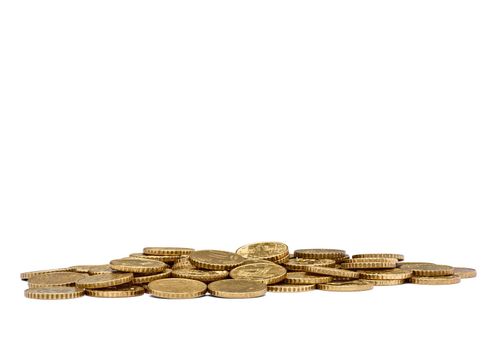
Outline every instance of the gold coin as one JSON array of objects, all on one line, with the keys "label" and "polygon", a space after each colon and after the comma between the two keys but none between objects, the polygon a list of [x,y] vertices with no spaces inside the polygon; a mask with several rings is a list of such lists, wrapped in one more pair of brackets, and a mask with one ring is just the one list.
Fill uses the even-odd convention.
[{"label": "gold coin", "polygon": [[104,273],[106,274],[91,275],[77,281],[76,286],[80,288],[85,288],[94,289],[110,287],[120,285],[127,283],[132,282],[133,278],[133,273]]},{"label": "gold coin", "polygon": [[118,259],[110,261],[110,267],[115,270],[120,271],[126,272],[141,273],[157,273],[165,271],[168,265],[162,262],[158,261],[142,259],[126,258],[122,259]]},{"label": "gold coin", "polygon": [[458,276],[463,279],[466,278],[471,278],[476,277],[477,273],[475,269],[469,268],[459,267],[455,267],[454,270],[454,274]]},{"label": "gold coin", "polygon": [[172,273],[172,277],[192,279],[201,281],[206,283],[224,279],[228,277],[229,272],[224,270],[218,271],[207,270],[189,269],[182,269],[178,270],[174,270]]},{"label": "gold coin", "polygon": [[225,251],[215,250],[201,250],[192,252],[189,257],[192,264],[200,269],[213,270],[229,270],[235,267],[240,265],[245,259],[241,256],[237,254]]},{"label": "gold coin", "polygon": [[32,277],[28,280],[29,288],[37,288],[61,286],[74,286],[77,281],[87,276],[88,275],[80,273],[74,272],[54,272],[44,274],[36,275]]},{"label": "gold coin", "polygon": [[312,266],[308,266],[304,268],[304,271],[316,274],[331,276],[337,277],[354,278],[358,278],[361,276],[358,272],[341,269],[335,268],[326,267]]},{"label": "gold coin", "polygon": [[274,285],[268,285],[267,287],[267,291],[272,292],[278,292],[289,293],[302,292],[311,291],[315,289],[315,284],[293,285],[295,284],[276,284]]},{"label": "gold coin", "polygon": [[75,287],[59,286],[57,287],[42,287],[32,288],[26,289],[24,293],[25,297],[33,299],[51,300],[68,299],[76,298],[84,296],[84,290]]},{"label": "gold coin", "polygon": [[70,268],[56,268],[54,269],[38,270],[36,271],[24,272],[20,274],[20,278],[23,280],[27,280],[34,276],[35,276],[48,273],[57,272],[69,272],[71,271]]},{"label": "gold coin", "polygon": [[399,269],[398,267],[393,269],[385,270],[368,270],[360,271],[360,278],[364,279],[373,280],[398,280],[407,279],[412,276],[412,272],[408,270]]},{"label": "gold coin", "polygon": [[436,264],[428,262],[406,262],[402,261],[404,262],[398,262],[398,267],[401,268],[408,269],[412,267],[415,267],[421,265],[436,265]]},{"label": "gold coin", "polygon": [[165,271],[157,274],[145,275],[138,274],[134,274],[134,278],[132,282],[134,284],[143,284],[148,283],[155,280],[162,279],[170,277],[172,273],[172,269],[166,269]]},{"label": "gold coin", "polygon": [[332,282],[324,284],[318,284],[317,289],[325,291],[339,291],[343,292],[360,291],[364,291],[373,289],[373,284],[363,281],[356,280],[354,281],[346,281]]},{"label": "gold coin", "polygon": [[86,289],[86,295],[94,297],[109,298],[119,298],[139,296],[143,295],[145,291],[144,287],[138,286],[114,286],[116,287],[111,287],[100,289]]},{"label": "gold coin", "polygon": [[454,272],[454,268],[450,266],[444,265],[421,265],[414,267],[411,269],[413,273],[413,276],[432,277],[437,276],[441,276],[452,275]]},{"label": "gold coin", "polygon": [[251,259],[262,259],[274,261],[280,260],[286,257],[288,257],[289,253],[287,245],[283,243],[277,242],[261,242],[257,243],[254,243],[243,246],[237,249],[236,253],[246,258]]},{"label": "gold coin", "polygon": [[277,264],[284,264],[288,262],[289,262],[290,258],[289,255],[288,255],[284,256],[284,257],[277,260],[270,260],[268,261],[273,262]]},{"label": "gold coin", "polygon": [[303,285],[315,284],[324,283],[328,283],[332,281],[334,277],[328,276],[324,276],[316,275],[309,273],[305,272],[301,272],[287,272],[286,278],[281,282],[286,284]]},{"label": "gold coin", "polygon": [[350,263],[345,263],[341,264],[341,267],[347,269],[379,269],[394,268],[398,265],[397,264],[396,262],[348,262]]},{"label": "gold coin", "polygon": [[196,280],[177,278],[168,278],[166,279],[156,280],[149,283],[148,286],[148,292],[155,297],[172,299],[193,298],[199,297],[205,295],[208,286],[204,283]]},{"label": "gold coin", "polygon": [[291,259],[286,263],[283,265],[290,271],[303,271],[305,265],[306,266],[314,266],[329,267],[333,267],[335,264],[335,260],[329,259],[312,259],[298,258],[295,258]]},{"label": "gold coin", "polygon": [[90,275],[94,275],[106,273],[112,273],[117,272],[111,268],[109,264],[105,264],[107,265],[100,265],[96,267],[91,268],[88,270],[88,274]]},{"label": "gold coin", "polygon": [[180,256],[166,256],[152,255],[148,255],[141,253],[131,253],[128,258],[136,258],[154,260],[166,263],[169,262],[174,262],[181,258]]},{"label": "gold coin", "polygon": [[366,279],[362,281],[365,281],[375,286],[389,286],[400,285],[406,283],[406,280],[404,279],[390,279],[380,280],[382,279],[374,280]]},{"label": "gold coin", "polygon": [[277,265],[277,263],[269,260],[259,259],[246,259],[241,265],[251,264],[258,263],[266,263],[270,264]]},{"label": "gold coin", "polygon": [[147,247],[143,249],[144,254],[152,255],[169,256],[175,256],[188,255],[194,251],[195,250],[191,248],[171,247]]},{"label": "gold coin", "polygon": [[180,257],[177,261],[176,260],[172,267],[173,270],[184,269],[194,269],[196,268],[190,261],[189,257],[187,256],[183,257]]},{"label": "gold coin", "polygon": [[266,294],[267,290],[267,285],[257,281],[245,280],[226,279],[210,283],[208,287],[209,292],[212,296],[224,298],[253,298],[262,296]]},{"label": "gold coin", "polygon": [[287,270],[282,266],[265,263],[257,263],[253,264],[248,264],[237,267],[230,271],[230,277],[234,279],[239,279],[252,280],[264,283],[265,284],[272,284],[277,283],[286,278]]},{"label": "gold coin", "polygon": [[88,273],[91,268],[94,268],[102,265],[77,265],[69,268],[71,272]]},{"label": "gold coin", "polygon": [[352,258],[394,258],[400,261],[404,260],[404,256],[402,254],[384,253],[369,253],[365,254],[358,254],[352,255]]},{"label": "gold coin", "polygon": [[300,249],[294,251],[294,256],[299,258],[322,259],[339,259],[345,256],[346,254],[345,250],[335,249]]},{"label": "gold coin", "polygon": [[439,276],[431,277],[413,276],[410,280],[410,282],[414,284],[429,285],[448,285],[455,284],[459,283],[461,279],[460,276],[454,275],[450,275],[452,276]]},{"label": "gold coin", "polygon": [[347,259],[342,262],[345,263],[351,263],[370,262],[374,262],[389,263],[393,263],[397,264],[398,262],[399,261],[395,258],[353,258],[351,259]]}]

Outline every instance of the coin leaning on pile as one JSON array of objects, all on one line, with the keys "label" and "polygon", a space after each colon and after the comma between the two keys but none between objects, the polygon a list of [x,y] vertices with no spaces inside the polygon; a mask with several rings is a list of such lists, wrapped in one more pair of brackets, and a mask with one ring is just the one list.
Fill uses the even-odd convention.
[{"label": "coin leaning on pile", "polygon": [[448,285],[460,283],[461,279],[477,277],[476,269],[425,262],[404,262],[404,255],[395,253],[362,253],[349,256],[345,250],[325,248],[299,249],[290,254],[288,246],[280,242],[260,242],[242,246],[234,252],[218,250],[197,250],[181,247],[145,247],[142,253],[131,253],[127,257],[110,260],[107,264],[95,265],[77,265],[69,267],[34,271],[21,273],[21,279],[27,281],[29,288],[24,291],[25,297],[33,299],[56,300],[77,298],[85,296],[104,298],[121,298],[141,296],[146,293],[155,298],[174,299],[198,298],[207,295],[219,298],[254,298],[264,296],[267,292],[282,293],[301,293],[315,290],[342,292],[367,291],[377,286],[393,286],[405,284],[434,285]]}]

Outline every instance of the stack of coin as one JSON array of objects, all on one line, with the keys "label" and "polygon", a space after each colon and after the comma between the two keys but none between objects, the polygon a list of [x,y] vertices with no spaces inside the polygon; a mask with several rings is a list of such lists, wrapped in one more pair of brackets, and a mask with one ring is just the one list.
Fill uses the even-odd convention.
[{"label": "stack of coin", "polygon": [[390,286],[408,283],[438,285],[459,283],[461,279],[475,277],[475,269],[446,266],[427,262],[405,262],[403,254],[385,253],[368,253],[349,256],[345,250],[325,248],[299,249],[290,254],[287,244],[279,242],[260,242],[242,246],[234,252],[218,250],[195,250],[191,248],[167,247],[145,247],[142,253],[133,253],[124,258],[111,260],[107,265],[77,265],[69,267],[21,273],[21,279],[28,281],[29,287],[24,293],[27,298],[54,300],[76,298],[84,295],[107,298],[135,297],[148,293],[156,298],[175,299],[200,297],[208,294],[221,298],[253,298],[263,296],[268,292],[303,292],[315,290],[330,291],[366,291],[378,286]]}]

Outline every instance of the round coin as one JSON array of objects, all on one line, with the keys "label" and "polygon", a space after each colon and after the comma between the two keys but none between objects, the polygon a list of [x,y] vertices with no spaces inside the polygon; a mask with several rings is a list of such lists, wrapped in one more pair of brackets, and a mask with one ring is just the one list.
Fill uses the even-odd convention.
[{"label": "round coin", "polygon": [[251,259],[263,259],[268,260],[275,261],[283,259],[289,255],[288,247],[286,244],[278,242],[260,242],[258,243],[254,243],[243,246],[237,249],[236,253],[246,258]]},{"label": "round coin", "polygon": [[354,278],[359,278],[360,276],[359,272],[352,271],[336,268],[325,267],[313,266],[308,266],[304,268],[304,271],[316,274],[331,276],[337,277]]},{"label": "round coin", "polygon": [[174,262],[181,258],[180,256],[173,255],[168,256],[152,255],[146,255],[142,253],[131,253],[128,258],[136,258],[154,260],[166,263],[169,262]]},{"label": "round coin", "polygon": [[33,277],[34,276],[48,273],[57,272],[69,272],[71,271],[70,268],[55,268],[57,269],[38,270],[36,271],[24,272],[20,274],[20,278],[23,280],[27,280]]},{"label": "round coin", "polygon": [[195,280],[179,278],[168,278],[166,279],[156,280],[149,283],[148,286],[148,292],[152,295],[159,298],[176,299],[196,298],[205,295],[207,289],[207,285],[205,283]]},{"label": "round coin", "polygon": [[294,251],[294,256],[300,258],[323,259],[339,259],[345,256],[346,252],[344,250],[336,249],[299,249]]},{"label": "round coin", "polygon": [[94,275],[106,273],[112,273],[117,272],[111,268],[109,264],[105,264],[107,265],[100,265],[96,267],[91,268],[88,270],[88,274],[90,275]]},{"label": "round coin", "polygon": [[452,275],[454,272],[454,268],[450,266],[444,265],[434,265],[428,264],[430,265],[421,265],[414,267],[411,268],[412,272],[413,272],[413,276],[421,276],[426,277],[443,276]]},{"label": "round coin", "polygon": [[237,267],[230,272],[230,277],[234,279],[239,279],[252,280],[260,282],[267,284],[272,284],[277,283],[281,281],[286,278],[287,271],[284,267],[277,265],[265,263],[257,263],[253,264],[248,264]]},{"label": "round coin", "polygon": [[398,267],[393,269],[385,270],[366,270],[360,271],[360,278],[371,280],[401,280],[410,278],[412,276],[412,272],[408,270],[399,269]]},{"label": "round coin", "polygon": [[242,264],[245,259],[241,256],[237,254],[225,251],[215,250],[201,250],[192,252],[189,257],[191,263],[198,268],[202,269],[211,270],[229,270],[233,268]]},{"label": "round coin", "polygon": [[127,258],[119,259],[110,261],[110,267],[115,270],[124,272],[143,273],[148,273],[146,274],[163,272],[167,267],[168,265],[162,262],[153,260]]},{"label": "round coin", "polygon": [[315,284],[293,285],[295,284],[276,284],[274,285],[268,285],[267,287],[267,291],[272,292],[293,293],[298,292],[302,292],[311,291],[315,289]]},{"label": "round coin", "polygon": [[325,284],[318,284],[317,289],[325,291],[339,291],[343,292],[360,291],[364,291],[373,289],[373,284],[363,281],[356,280],[354,281],[346,281],[332,282]]},{"label": "round coin", "polygon": [[29,288],[63,286],[75,286],[76,282],[81,279],[87,276],[86,274],[74,272],[53,272],[44,274],[36,275],[32,277],[28,280]]},{"label": "round coin", "polygon": [[345,269],[379,269],[394,268],[397,266],[397,262],[346,262],[348,263],[343,263],[342,262],[341,267]]},{"label": "round coin", "polygon": [[32,288],[26,289],[24,293],[25,297],[33,299],[51,300],[68,299],[76,298],[80,297],[84,295],[84,290],[79,288],[73,287],[59,286],[57,287],[44,287]]},{"label": "round coin", "polygon": [[120,285],[127,283],[132,282],[133,278],[133,273],[106,273],[104,274],[92,275],[85,277],[81,279],[76,282],[76,286],[82,288],[93,289],[110,287]]},{"label": "round coin", "polygon": [[475,269],[469,268],[459,267],[455,267],[454,270],[454,274],[458,276],[463,279],[468,278],[473,278],[477,276],[477,273]]},{"label": "round coin", "polygon": [[439,276],[431,277],[413,276],[410,280],[410,282],[414,284],[429,285],[448,285],[455,284],[459,283],[461,279],[459,276],[455,275],[450,275],[452,276]]},{"label": "round coin", "polygon": [[102,265],[77,265],[69,268],[71,272],[88,273],[91,268],[94,268]]},{"label": "round coin", "polygon": [[170,256],[174,255],[179,256],[184,255],[188,255],[194,251],[195,250],[191,248],[171,247],[147,247],[143,249],[143,253],[146,254],[151,255]]},{"label": "round coin", "polygon": [[142,275],[134,274],[134,278],[132,282],[132,283],[137,285],[142,284],[148,283],[155,280],[162,279],[170,277],[172,273],[172,269],[166,269],[165,271],[157,274],[147,275]]},{"label": "round coin", "polygon": [[224,279],[228,277],[229,272],[225,270],[217,271],[208,270],[188,269],[181,269],[172,271],[172,277],[192,279],[208,283],[211,282]]},{"label": "round coin", "polygon": [[145,291],[144,287],[138,286],[115,286],[117,287],[112,287],[100,289],[86,289],[86,295],[94,297],[109,298],[121,298],[139,296],[143,295]]},{"label": "round coin", "polygon": [[315,275],[310,273],[304,272],[287,272],[286,278],[281,282],[286,284],[303,285],[315,284],[324,283],[328,283],[332,281],[334,277],[328,276]]},{"label": "round coin", "polygon": [[358,254],[352,255],[352,258],[394,258],[400,261],[404,260],[404,255],[400,254],[388,253],[368,253],[364,254]]},{"label": "round coin", "polygon": [[391,286],[404,284],[407,281],[404,279],[396,280],[398,279],[373,280],[366,279],[362,281],[364,281],[369,283],[375,286]]},{"label": "round coin", "polygon": [[331,267],[335,266],[335,260],[329,259],[314,259],[296,258],[292,258],[294,259],[290,259],[287,263],[284,263],[284,267],[285,267],[290,271],[303,271],[305,265],[306,266],[312,266]]},{"label": "round coin", "polygon": [[267,290],[267,286],[261,282],[248,280],[243,280],[227,279],[210,283],[208,287],[209,292],[212,296],[224,298],[252,298],[259,297],[265,295]]}]

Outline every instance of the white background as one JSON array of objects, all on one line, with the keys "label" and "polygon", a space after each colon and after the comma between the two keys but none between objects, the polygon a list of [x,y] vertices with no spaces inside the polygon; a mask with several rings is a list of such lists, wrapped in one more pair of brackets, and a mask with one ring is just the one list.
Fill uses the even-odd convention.
[{"label": "white background", "polygon": [[[385,349],[436,348],[487,348],[486,326],[477,317],[487,316],[487,245],[489,202],[489,104],[489,11],[487,1],[136,1],[1,1],[0,10],[0,222],[3,276],[1,349],[27,347],[60,349],[113,348],[117,349],[194,347],[219,349],[356,347]],[[421,286],[379,287],[370,292],[351,294],[319,292],[288,295],[271,294],[256,300],[224,300],[207,297],[196,300],[171,301],[145,297],[120,300],[88,298],[56,302],[29,300],[22,297],[26,284],[18,279],[21,271],[110,261],[154,244],[233,250],[246,243],[267,240],[285,241],[291,249],[317,247],[345,249],[349,252],[404,252],[408,261],[428,261],[478,268],[479,277],[455,286]]]}]

